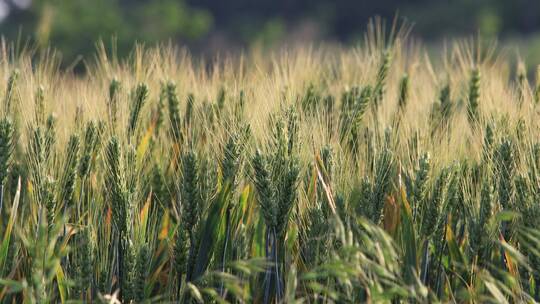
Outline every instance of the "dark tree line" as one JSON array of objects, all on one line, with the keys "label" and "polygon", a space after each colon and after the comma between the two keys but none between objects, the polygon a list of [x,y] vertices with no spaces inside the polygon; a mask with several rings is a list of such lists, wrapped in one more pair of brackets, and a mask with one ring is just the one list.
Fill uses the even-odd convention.
[{"label": "dark tree line", "polygon": [[[40,46],[52,45],[63,53],[65,60],[70,61],[78,56],[91,54],[95,49],[95,41],[101,39],[108,41],[112,35],[116,37],[119,54],[125,54],[132,48],[134,40],[151,43],[170,39],[178,43],[190,45],[195,52],[206,51],[212,44],[214,48],[245,46],[257,40],[278,41],[308,22],[312,25],[316,39],[353,43],[359,38],[370,18],[377,15],[391,20],[396,14],[414,24],[414,33],[428,40],[451,36],[467,35],[479,31],[486,35],[507,35],[532,33],[540,29],[540,0],[390,0],[368,1],[336,0],[229,0],[225,1],[201,0],[31,0],[30,5],[21,6],[22,0],[5,0],[10,8],[9,13],[0,25],[0,31],[4,37],[13,40],[20,36],[29,39]],[[217,46],[208,42],[221,41]]]}]

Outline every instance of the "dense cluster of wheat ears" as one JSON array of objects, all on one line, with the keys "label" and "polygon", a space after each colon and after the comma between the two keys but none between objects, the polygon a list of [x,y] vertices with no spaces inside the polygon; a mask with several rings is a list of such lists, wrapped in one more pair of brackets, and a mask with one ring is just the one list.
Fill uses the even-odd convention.
[{"label": "dense cluster of wheat ears", "polygon": [[221,57],[212,61],[198,61],[176,46],[136,47],[129,58],[119,59],[99,45],[96,58],[85,63],[86,73],[81,75],[63,67],[53,51],[37,52],[4,44],[0,50],[0,98],[0,300],[12,303],[35,303],[81,301],[140,303],[146,301],[262,303],[452,302],[528,302],[540,299],[540,231],[540,161],[539,120],[540,84],[537,77],[528,77],[524,62],[514,71],[510,60],[482,41],[458,42],[431,55],[408,37],[409,29],[372,23],[358,47],[318,46],[276,51],[253,50],[242,55]]}]

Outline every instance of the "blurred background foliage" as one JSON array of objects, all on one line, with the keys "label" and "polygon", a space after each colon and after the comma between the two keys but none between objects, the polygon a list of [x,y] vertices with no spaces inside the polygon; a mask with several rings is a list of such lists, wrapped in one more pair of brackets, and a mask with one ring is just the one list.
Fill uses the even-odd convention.
[{"label": "blurred background foliage", "polygon": [[270,47],[278,45],[325,41],[347,44],[353,44],[359,41],[369,19],[376,15],[391,20],[396,14],[414,24],[414,34],[430,44],[436,45],[446,39],[480,33],[483,37],[500,39],[504,44],[520,46],[527,60],[540,63],[540,38],[540,0],[380,0],[376,1],[328,0],[236,0],[219,1],[211,0],[0,0],[0,32],[9,41],[21,39],[42,47],[51,46],[60,51],[67,64],[94,53],[96,41],[101,40],[110,45],[111,37],[115,37],[118,54],[125,55],[131,50],[135,41],[150,44],[168,40],[189,47],[194,54],[211,55],[221,52],[234,51],[255,45]]}]

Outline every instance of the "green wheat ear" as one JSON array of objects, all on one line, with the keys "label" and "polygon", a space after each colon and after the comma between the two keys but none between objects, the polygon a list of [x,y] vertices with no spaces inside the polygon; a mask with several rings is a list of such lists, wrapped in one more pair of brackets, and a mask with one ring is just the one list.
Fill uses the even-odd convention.
[{"label": "green wheat ear", "polygon": [[13,70],[8,79],[4,100],[4,107],[5,115],[9,115],[11,112],[13,103],[17,101],[18,97],[17,84],[20,74],[20,70],[16,69],[14,70]]},{"label": "green wheat ear", "polygon": [[469,90],[467,112],[467,117],[471,126],[474,126],[479,119],[479,111],[480,91],[480,87],[481,75],[479,70],[476,66],[472,71],[471,76],[469,83]]},{"label": "green wheat ear", "polygon": [[528,81],[526,75],[526,67],[524,62],[523,61],[519,61],[517,65],[516,81],[517,83],[519,96],[518,101],[520,105],[523,103],[525,97],[526,91],[528,88]]},{"label": "green wheat ear", "polygon": [[304,95],[301,99],[300,103],[303,111],[312,115],[313,114],[315,113],[322,99],[322,97],[319,91],[315,86],[313,83],[310,83]]},{"label": "green wheat ear", "polygon": [[120,93],[122,87],[120,81],[115,78],[113,78],[110,83],[109,88],[109,96],[107,104],[108,108],[108,111],[109,121],[114,131],[117,121],[118,117],[118,106],[120,95],[119,97]]},{"label": "green wheat ear", "polygon": [[239,143],[237,137],[233,133],[229,138],[224,149],[224,155],[222,163],[222,174],[224,182],[230,182],[233,186],[236,182],[237,173],[240,166],[240,154],[241,152]]},{"label": "green wheat ear", "polygon": [[410,92],[410,87],[409,78],[408,74],[404,74],[400,81],[399,86],[399,93],[398,106],[401,111],[403,111],[406,107],[408,103]]},{"label": "green wheat ear", "polygon": [[119,141],[116,137],[112,137],[107,146],[105,155],[108,173],[107,171],[106,180],[107,184],[110,188],[110,192],[112,216],[114,226],[121,235],[125,235],[127,228],[127,192],[125,182],[125,177],[121,157],[121,153]]},{"label": "green wheat ear", "polygon": [[449,120],[452,113],[453,107],[450,95],[450,86],[451,85],[447,84],[440,90],[439,96],[439,100],[441,108],[441,115],[444,121],[448,121]]},{"label": "green wheat ear", "polygon": [[135,273],[136,269],[136,264],[137,252],[135,252],[135,245],[126,242],[126,249],[124,255],[124,269],[126,270],[123,276],[122,293],[123,291],[122,297],[123,296],[122,300],[127,303],[131,303],[135,298],[136,294],[135,293],[135,281],[136,277]]},{"label": "green wheat ear", "polygon": [[392,185],[392,179],[394,178],[395,170],[395,156],[388,146],[383,148],[383,149],[378,155],[375,162],[373,186],[373,191],[371,195],[370,208],[369,212],[370,218],[373,222],[378,224],[382,221],[384,202],[386,194],[388,194]]},{"label": "green wheat ear", "polygon": [[89,121],[86,125],[84,136],[84,142],[79,164],[79,176],[86,177],[90,172],[92,159],[97,146],[98,140],[98,128],[94,121]]},{"label": "green wheat ear", "polygon": [[155,108],[152,109],[152,122],[156,124],[155,125],[154,136],[157,137],[159,136],[161,128],[162,127],[164,122],[165,100],[167,99],[166,92],[166,87],[162,82],[160,92],[157,104],[156,103]]},{"label": "green wheat ear", "polygon": [[431,122],[433,124],[431,132],[432,136],[439,130],[442,128],[446,128],[448,124],[452,114],[453,106],[452,102],[450,98],[450,87],[448,83],[440,89],[438,97],[438,101],[433,104],[432,110],[430,114]]},{"label": "green wheat ear", "polygon": [[4,198],[4,186],[5,186],[7,177],[11,169],[12,163],[12,156],[15,144],[14,143],[14,130],[13,126],[11,122],[8,118],[0,119],[0,213],[2,210]]},{"label": "green wheat ear", "polygon": [[391,64],[392,55],[390,50],[386,50],[382,53],[382,57],[376,77],[376,81],[374,87],[374,92],[373,96],[374,106],[377,108],[384,97],[386,90],[386,85],[387,79]]},{"label": "green wheat ear", "polygon": [[179,142],[182,140],[181,125],[181,119],[179,101],[176,90],[176,86],[173,82],[169,81],[166,85],[165,89],[169,114],[169,118],[171,133],[174,141]]},{"label": "green wheat ear", "polygon": [[77,177],[77,171],[78,167],[79,157],[80,140],[78,135],[75,134],[70,136],[70,137],[66,151],[66,159],[64,164],[63,171],[60,181],[60,186],[61,192],[59,201],[67,204],[71,204],[73,196],[76,177]]},{"label": "green wheat ear", "polygon": [[514,210],[513,205],[514,187],[513,183],[516,167],[514,145],[510,138],[505,138],[499,145],[495,153],[495,163],[498,175],[498,190],[499,200],[504,210]]},{"label": "green wheat ear", "polygon": [[241,168],[242,160],[242,152],[244,149],[245,142],[248,136],[250,131],[249,126],[248,126],[238,131],[232,133],[229,137],[223,151],[224,154],[221,165],[223,183],[228,182],[234,187],[236,186],[239,176],[239,172]]},{"label": "green wheat ear", "polygon": [[44,87],[40,85],[36,91],[35,96],[34,102],[35,104],[35,117],[36,125],[40,126],[44,124],[45,122],[45,98]]},{"label": "green wheat ear", "polygon": [[480,196],[480,202],[477,222],[472,225],[473,232],[471,235],[471,247],[474,253],[480,257],[478,258],[484,259],[491,242],[489,227],[489,222],[494,213],[494,199],[493,195],[494,191],[490,177],[485,177],[482,182],[482,186]]},{"label": "green wheat ear", "polygon": [[76,246],[76,260],[74,261],[75,267],[77,271],[76,283],[77,293],[85,299],[86,297],[86,293],[89,289],[93,281],[94,261],[93,263],[94,249],[92,242],[89,227],[85,227],[76,234],[74,238],[74,246]]},{"label": "green wheat ear", "polygon": [[277,220],[277,203],[274,196],[274,191],[272,187],[272,183],[268,166],[267,160],[258,149],[252,161],[254,172],[254,182],[258,195],[262,214],[267,226],[270,227],[275,227]]},{"label": "green wheat ear", "polygon": [[56,199],[54,195],[55,182],[56,182],[52,176],[45,176],[40,187],[40,191],[41,193],[40,197],[42,202],[46,208],[47,224],[51,230],[56,223],[57,203]]},{"label": "green wheat ear", "polygon": [[246,99],[244,90],[240,90],[240,91],[234,111],[236,121],[242,121],[244,116],[245,106]]},{"label": "green wheat ear", "polygon": [[413,212],[415,219],[420,207],[424,204],[427,193],[427,185],[431,168],[431,158],[429,153],[425,153],[420,156],[418,167],[415,173],[415,177],[413,189],[412,189],[414,201]]},{"label": "green wheat ear", "polygon": [[225,106],[226,96],[226,91],[224,87],[221,87],[218,92],[216,103],[219,111],[218,113],[222,113]]},{"label": "green wheat ear", "polygon": [[146,84],[140,83],[136,87],[131,105],[131,107],[128,125],[128,138],[131,138],[135,133],[139,118],[141,110],[145,103],[148,97],[148,88]]},{"label": "green wheat ear", "polygon": [[333,95],[328,94],[323,100],[324,109],[325,109],[324,115],[326,124],[327,131],[328,136],[331,137],[333,136],[334,124],[334,110],[336,102],[336,101]]},{"label": "green wheat ear", "polygon": [[4,185],[9,172],[11,167],[11,163],[14,146],[14,140],[13,136],[14,134],[14,130],[12,122],[8,118],[0,119],[0,184]]},{"label": "green wheat ear", "polygon": [[134,299],[137,303],[141,303],[145,298],[145,291],[146,281],[148,270],[150,258],[150,254],[149,249],[147,244],[142,244],[138,250],[136,259],[135,264],[133,284]]},{"label": "green wheat ear", "polygon": [[287,231],[289,221],[291,216],[290,215],[294,207],[297,196],[296,191],[297,191],[299,172],[300,174],[300,168],[297,160],[295,159],[288,162],[288,167],[284,175],[281,183],[280,188],[282,192],[278,201],[277,228],[278,235],[284,236]]},{"label": "green wheat ear", "polygon": [[330,145],[326,145],[321,148],[321,149],[320,153],[323,164],[327,175],[330,181],[331,181],[334,175],[335,164],[334,153],[332,148]]},{"label": "green wheat ear", "polygon": [[298,114],[295,109],[292,107],[287,110],[286,114],[287,122],[287,153],[290,158],[296,151],[299,139],[299,119]]},{"label": "green wheat ear", "polygon": [[184,121],[184,127],[186,131],[190,130],[194,118],[195,96],[191,93],[189,93],[187,97],[186,103],[186,107]]},{"label": "green wheat ear", "polygon": [[173,267],[179,282],[181,281],[181,277],[186,274],[187,268],[188,257],[189,241],[188,231],[186,229],[185,223],[182,219],[178,225],[177,232],[175,236],[174,253]]},{"label": "green wheat ear", "polygon": [[183,215],[182,219],[188,231],[192,231],[193,227],[197,224],[198,218],[200,214],[201,201],[201,196],[199,186],[199,163],[197,155],[192,151],[188,151],[182,158],[183,173],[182,178],[181,191],[182,215]]},{"label": "green wheat ear", "polygon": [[368,107],[372,104],[374,91],[369,85],[361,89],[357,87],[354,87],[344,92],[342,96],[341,106],[340,127],[340,139],[346,143],[353,153],[357,154],[358,142],[358,138],[365,113]]},{"label": "green wheat ear", "polygon": [[47,119],[45,127],[45,133],[44,135],[45,139],[44,143],[45,143],[44,149],[45,147],[45,155],[47,159],[50,157],[53,152],[57,137],[56,131],[57,121],[56,117],[52,114],[50,114]]},{"label": "green wheat ear", "polygon": [[437,178],[429,201],[425,204],[422,216],[421,236],[430,237],[435,231],[439,222],[438,222],[441,215],[441,210],[445,199],[448,186],[447,184],[449,176],[449,169],[443,169],[443,171],[439,174]]},{"label": "green wheat ear", "polygon": [[490,160],[493,154],[494,143],[495,141],[494,127],[493,123],[487,123],[485,128],[483,144],[483,160],[486,161]]}]

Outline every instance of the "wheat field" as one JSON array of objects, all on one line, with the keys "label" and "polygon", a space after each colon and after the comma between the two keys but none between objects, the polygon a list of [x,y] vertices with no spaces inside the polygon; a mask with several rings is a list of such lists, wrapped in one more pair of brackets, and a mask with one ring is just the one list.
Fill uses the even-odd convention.
[{"label": "wheat field", "polygon": [[130,58],[119,59],[99,45],[96,57],[85,61],[87,72],[81,76],[62,66],[54,51],[34,51],[3,44],[0,53],[1,96],[0,145],[0,299],[6,303],[413,303],[453,302],[466,303],[533,303],[540,299],[540,166],[539,116],[540,82],[527,74],[525,62],[516,66],[496,48],[476,40],[456,41],[433,55],[408,36],[408,28],[389,30],[372,24],[359,47],[349,48],[323,45],[276,51],[253,50],[241,55],[220,57],[212,61],[195,60],[187,51],[168,45],[135,48]]}]

